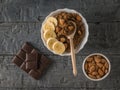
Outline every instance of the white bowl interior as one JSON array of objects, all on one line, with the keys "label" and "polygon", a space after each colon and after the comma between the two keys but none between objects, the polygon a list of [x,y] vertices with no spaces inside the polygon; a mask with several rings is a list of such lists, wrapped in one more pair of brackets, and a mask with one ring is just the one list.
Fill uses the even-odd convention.
[{"label": "white bowl interior", "polygon": [[[84,60],[82,65],[82,69],[85,76],[89,79],[93,81],[99,81],[105,79],[109,74],[111,69],[111,65],[109,59],[104,55],[100,53],[95,53],[88,55]],[[90,78],[86,73],[84,67],[86,61],[88,57],[93,56],[94,55],[99,55],[105,58],[107,61],[109,65],[109,68],[107,74],[102,77],[103,78],[96,79]]]},{"label": "white bowl interior", "polygon": [[[85,18],[78,12],[74,10],[65,8],[66,9],[59,9],[50,13],[45,19],[42,24],[42,25],[46,22],[47,18],[51,16],[56,15],[56,14],[64,11],[65,12],[71,13],[75,13],[79,14],[82,18],[82,22],[84,23],[85,31],[85,35],[81,43],[77,49],[76,47],[75,53],[77,53],[83,48],[86,43],[88,39],[89,32],[88,31],[88,25]],[[43,31],[41,26],[41,37],[43,42],[46,47],[47,47],[46,43],[43,37]],[[71,54],[69,53],[64,53],[59,55],[63,56],[67,56]],[[53,51],[48,48],[49,50],[55,54]]]}]

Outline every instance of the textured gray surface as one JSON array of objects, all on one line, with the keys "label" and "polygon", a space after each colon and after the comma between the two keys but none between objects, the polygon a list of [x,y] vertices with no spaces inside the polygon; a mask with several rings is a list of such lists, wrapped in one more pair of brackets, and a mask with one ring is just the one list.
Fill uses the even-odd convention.
[{"label": "textured gray surface", "polygon": [[[74,0],[76,1],[68,0],[14,0],[0,0],[0,90],[120,90],[120,34],[120,0]],[[41,24],[45,17],[52,11],[57,9],[59,8],[71,8],[76,10],[83,14],[83,16],[87,19],[89,26],[89,33],[90,33],[88,41],[84,48],[76,55],[77,63],[78,75],[75,79],[72,74],[72,70],[70,57],[64,57],[58,56],[53,54],[49,51],[44,46],[41,39],[40,38],[40,32]],[[12,63],[11,62],[11,61],[13,57],[20,48],[25,41],[26,43],[26,40],[30,42],[43,53],[49,58],[53,61],[53,63],[49,69],[43,77],[38,81],[37,81],[33,79],[24,72],[20,70],[17,66]],[[112,67],[110,75],[105,79],[101,81],[97,82],[94,82],[87,79],[83,74],[81,66],[84,59],[88,54],[94,53],[95,52],[100,52],[106,55],[110,60]]]}]

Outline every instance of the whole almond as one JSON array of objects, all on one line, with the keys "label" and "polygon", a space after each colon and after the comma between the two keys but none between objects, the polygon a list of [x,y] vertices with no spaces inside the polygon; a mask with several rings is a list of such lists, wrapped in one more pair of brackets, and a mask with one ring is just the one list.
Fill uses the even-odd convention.
[{"label": "whole almond", "polygon": [[98,79],[102,77],[99,75],[96,76],[97,80]]},{"label": "whole almond", "polygon": [[108,71],[107,68],[106,70],[105,68],[105,75]]},{"label": "whole almond", "polygon": [[100,68],[104,67],[103,66],[103,64],[101,63],[97,63],[97,66]]},{"label": "whole almond", "polygon": [[95,56],[100,59],[103,57],[99,55]]},{"label": "whole almond", "polygon": [[101,63],[105,64],[104,63],[107,61],[105,59],[101,59]]},{"label": "whole almond", "polygon": [[99,68],[96,64],[95,67],[95,68],[97,72]]},{"label": "whole almond", "polygon": [[85,61],[90,62],[94,59],[91,57],[90,57]]},{"label": "whole almond", "polygon": [[91,73],[95,70],[95,66],[93,64],[89,69],[90,74]]},{"label": "whole almond", "polygon": [[109,66],[108,61],[107,63],[106,61],[105,66],[108,70]]},{"label": "whole almond", "polygon": [[100,59],[96,56],[94,56],[94,59],[96,63],[98,63],[102,60]]},{"label": "whole almond", "polygon": [[98,69],[98,72],[100,76],[103,76],[104,74],[104,72],[100,69]]},{"label": "whole almond", "polygon": [[84,68],[86,69],[84,70],[88,70],[88,65],[86,61]]},{"label": "whole almond", "polygon": [[103,66],[102,69],[103,72],[105,72],[105,66]]},{"label": "whole almond", "polygon": [[88,63],[89,69],[92,65],[92,63]]},{"label": "whole almond", "polygon": [[95,76],[98,75],[98,72],[94,71],[95,72],[90,73]]},{"label": "whole almond", "polygon": [[91,62],[93,66],[94,65],[96,64],[94,60]]},{"label": "whole almond", "polygon": [[88,74],[89,77],[93,79],[97,79],[96,78],[94,75]]}]

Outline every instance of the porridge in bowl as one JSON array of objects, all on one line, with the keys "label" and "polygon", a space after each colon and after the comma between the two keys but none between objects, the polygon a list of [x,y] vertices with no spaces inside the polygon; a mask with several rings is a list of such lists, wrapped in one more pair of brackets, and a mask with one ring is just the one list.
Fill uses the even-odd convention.
[{"label": "porridge in bowl", "polygon": [[[74,11],[70,12],[64,11],[67,9],[62,9],[62,11],[54,11],[52,14],[48,15],[42,25],[41,32],[41,37],[43,41],[45,46],[51,51],[55,54],[62,55],[69,55],[70,53],[70,42],[68,38],[66,37],[69,35],[74,32],[75,28],[76,29],[75,36],[74,34],[73,41],[74,47],[76,52],[78,52],[82,47],[83,49],[83,47],[87,40],[88,34],[88,27],[86,22],[84,18],[78,13]],[[73,22],[77,25],[75,25],[71,22]],[[67,10],[69,10],[68,8]]]}]

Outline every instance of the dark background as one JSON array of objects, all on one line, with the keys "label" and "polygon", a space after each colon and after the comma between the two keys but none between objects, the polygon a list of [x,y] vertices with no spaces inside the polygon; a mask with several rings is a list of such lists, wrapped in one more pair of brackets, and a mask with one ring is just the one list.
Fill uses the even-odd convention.
[{"label": "dark background", "polygon": [[[0,90],[120,90],[120,0],[0,0]],[[67,56],[63,57],[56,55],[55,55],[49,51],[47,49],[43,44],[43,43],[40,37],[40,32],[41,24],[46,16],[51,12],[55,10],[60,8],[67,8],[74,9],[81,13],[86,19],[88,23],[89,27],[89,33],[90,33],[88,41],[84,48],[76,55],[77,61],[78,76],[75,78],[72,73],[71,61],[70,57]],[[37,48],[49,58],[54,62],[46,73],[41,79],[37,81],[33,79],[28,75],[11,62],[11,61],[13,57],[20,48],[24,42],[26,42],[27,41],[31,42],[36,48]],[[87,79],[84,75],[82,71],[82,66],[81,66],[83,61],[86,56],[95,52],[97,52],[105,54],[109,59],[111,63],[111,71],[109,75],[106,79],[103,80],[98,82],[94,82]]]}]

